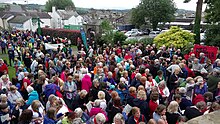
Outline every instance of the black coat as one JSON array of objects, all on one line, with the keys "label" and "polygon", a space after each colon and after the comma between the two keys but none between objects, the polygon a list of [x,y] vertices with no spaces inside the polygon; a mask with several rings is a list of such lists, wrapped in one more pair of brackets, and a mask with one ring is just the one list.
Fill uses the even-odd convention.
[{"label": "black coat", "polygon": [[176,124],[177,123],[179,118],[181,115],[178,113],[174,113],[166,112],[166,117],[168,124]]},{"label": "black coat", "polygon": [[[134,121],[134,117],[133,114],[130,118],[129,116],[128,123],[129,124],[136,124],[135,119]],[[147,124],[147,121],[145,117],[141,114],[139,120],[139,122],[145,122]]]},{"label": "black coat", "polygon": [[133,100],[134,106],[138,107],[139,108],[140,108],[141,115],[142,113],[148,121],[150,119],[149,115],[150,113],[149,112],[149,108],[148,104],[145,100],[141,100],[136,98],[136,99]]},{"label": "black coat", "polygon": [[110,123],[113,123],[114,116],[118,113],[122,113],[122,108],[117,108],[119,107],[112,106],[111,110],[108,112],[108,118]]},{"label": "black coat", "polygon": [[192,107],[187,107],[184,113],[184,114],[188,120],[192,119],[199,116],[203,115],[204,114],[197,109],[198,108]]}]

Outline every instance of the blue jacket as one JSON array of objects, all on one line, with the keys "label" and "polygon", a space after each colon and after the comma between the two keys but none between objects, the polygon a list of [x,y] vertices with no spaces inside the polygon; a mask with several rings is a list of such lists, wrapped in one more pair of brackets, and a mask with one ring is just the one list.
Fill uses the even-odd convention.
[{"label": "blue jacket", "polygon": [[35,91],[31,91],[33,92],[29,93],[29,97],[27,103],[25,104],[30,105],[31,105],[34,100],[39,100],[39,97],[37,91],[33,90]]},{"label": "blue jacket", "polygon": [[48,118],[47,114],[44,118],[44,122],[42,123],[47,124],[56,124],[56,121],[49,118]]}]

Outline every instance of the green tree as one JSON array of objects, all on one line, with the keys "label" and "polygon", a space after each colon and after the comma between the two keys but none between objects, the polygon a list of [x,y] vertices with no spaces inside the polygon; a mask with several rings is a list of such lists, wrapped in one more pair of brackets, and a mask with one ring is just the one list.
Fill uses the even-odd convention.
[{"label": "green tree", "polygon": [[180,48],[184,50],[190,49],[187,47],[191,46],[195,42],[194,37],[195,35],[194,34],[187,31],[185,31],[176,26],[172,26],[169,31],[158,35],[158,36],[154,38],[154,43],[159,47],[163,46],[164,44],[166,47],[170,47],[172,45],[176,48]]},{"label": "green tree", "polygon": [[100,26],[102,30],[102,34],[101,39],[103,43],[113,43],[114,38],[113,40],[114,35],[113,34],[113,30],[112,26],[109,21],[106,20],[102,21],[102,22]]},{"label": "green tree", "polygon": [[[197,1],[196,14],[195,21],[193,31],[194,29],[194,33],[197,35],[195,35],[195,39],[196,43],[200,43],[200,34],[201,20],[202,8],[203,4],[203,0],[199,0]],[[192,0],[184,0],[184,3],[190,2]]]},{"label": "green tree", "polygon": [[206,0],[207,6],[208,6],[206,10],[206,19],[210,24],[207,28],[207,30],[205,34],[206,41],[205,44],[207,45],[216,46],[220,47],[220,41],[219,43],[220,39],[220,11],[219,7],[220,5],[220,1],[218,0]]},{"label": "green tree", "polygon": [[174,20],[174,15],[176,10],[175,3],[174,4],[173,0],[141,0],[140,4],[135,8],[132,11],[132,13],[131,22],[137,26],[142,26],[140,25],[145,24],[146,21],[148,21],[152,24],[152,28],[155,30],[158,26],[158,23],[161,22],[170,22],[173,18]]},{"label": "green tree", "polygon": [[54,6],[58,9],[65,9],[66,8],[75,9],[75,6],[73,2],[71,1],[73,0],[49,0],[46,2],[45,9],[47,12],[51,12],[52,11],[52,7]]}]

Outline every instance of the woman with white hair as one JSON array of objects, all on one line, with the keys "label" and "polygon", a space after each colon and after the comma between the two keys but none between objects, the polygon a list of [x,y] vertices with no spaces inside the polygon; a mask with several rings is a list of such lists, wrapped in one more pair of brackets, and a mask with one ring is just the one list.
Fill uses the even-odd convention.
[{"label": "woman with white hair", "polygon": [[166,115],[168,124],[175,124],[179,121],[178,120],[181,115],[178,111],[179,105],[176,101],[171,101],[167,109]]},{"label": "woman with white hair", "polygon": [[104,114],[100,113],[99,113],[95,116],[94,120],[94,124],[104,124],[106,122],[106,118]]},{"label": "woman with white hair", "polygon": [[100,105],[101,108],[105,111],[107,107],[106,101],[105,98],[105,92],[101,91],[99,91],[98,94],[98,99],[101,100]]},{"label": "woman with white hair", "polygon": [[160,94],[163,98],[164,99],[168,98],[170,94],[169,90],[166,85],[166,82],[162,80],[162,81],[159,82],[158,86],[158,90]]},{"label": "woman with white hair", "polygon": [[39,97],[37,91],[35,91],[33,87],[29,86],[28,86],[26,90],[27,90],[28,94],[28,99],[26,103],[27,105],[31,105],[34,100],[39,100]]}]

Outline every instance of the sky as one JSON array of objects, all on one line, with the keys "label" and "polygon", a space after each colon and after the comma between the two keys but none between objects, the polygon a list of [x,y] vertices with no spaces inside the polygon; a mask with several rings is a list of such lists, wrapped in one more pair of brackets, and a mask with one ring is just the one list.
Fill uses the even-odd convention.
[{"label": "sky", "polygon": [[[101,9],[130,9],[137,6],[138,5],[140,0],[72,0],[74,3],[76,7],[90,8]],[[197,0],[191,0],[191,2],[189,3],[183,3],[184,0],[174,0],[174,1],[176,4],[177,8],[181,9],[192,10],[196,11],[196,4]],[[25,4],[25,1],[28,1],[28,3],[43,4],[45,4],[47,0],[0,0],[0,3],[3,2],[11,3],[14,2],[21,4]],[[202,8],[205,9],[205,7]]]}]

